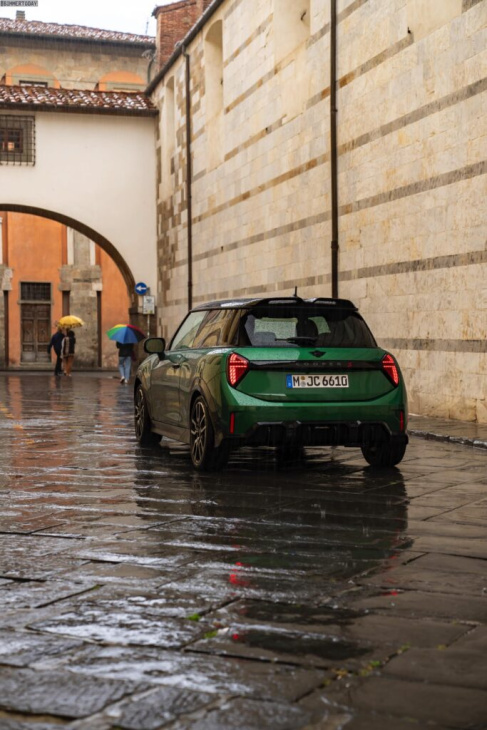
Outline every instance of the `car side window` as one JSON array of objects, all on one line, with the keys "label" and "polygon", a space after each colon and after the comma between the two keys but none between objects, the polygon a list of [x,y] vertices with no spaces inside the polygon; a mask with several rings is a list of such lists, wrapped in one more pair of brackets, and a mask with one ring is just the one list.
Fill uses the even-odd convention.
[{"label": "car side window", "polygon": [[228,341],[228,330],[234,315],[234,310],[222,309],[208,311],[204,320],[195,338],[193,345],[194,348],[209,348],[224,344]]},{"label": "car side window", "polygon": [[194,347],[194,342],[202,323],[208,313],[206,310],[199,310],[189,314],[176,332],[170,346],[170,350],[183,349],[188,349]]}]

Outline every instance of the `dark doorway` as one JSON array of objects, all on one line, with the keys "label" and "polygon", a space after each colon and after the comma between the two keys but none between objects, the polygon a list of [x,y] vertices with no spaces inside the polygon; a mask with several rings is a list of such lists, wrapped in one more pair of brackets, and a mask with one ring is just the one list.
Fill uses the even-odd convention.
[{"label": "dark doorway", "polygon": [[47,351],[51,333],[51,287],[50,283],[21,283],[21,363],[46,363],[50,361]]}]

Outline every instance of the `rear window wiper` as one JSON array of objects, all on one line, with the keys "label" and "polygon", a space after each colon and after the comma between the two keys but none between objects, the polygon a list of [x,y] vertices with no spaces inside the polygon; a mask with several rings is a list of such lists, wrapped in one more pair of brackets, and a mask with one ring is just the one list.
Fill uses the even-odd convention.
[{"label": "rear window wiper", "polygon": [[293,337],[285,338],[284,341],[289,342],[295,344],[310,344],[312,345],[316,343],[317,337],[303,336],[297,336]]}]

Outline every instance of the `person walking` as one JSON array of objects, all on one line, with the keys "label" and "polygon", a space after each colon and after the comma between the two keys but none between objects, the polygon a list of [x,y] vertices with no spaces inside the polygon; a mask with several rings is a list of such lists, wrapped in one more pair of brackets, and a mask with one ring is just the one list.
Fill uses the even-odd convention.
[{"label": "person walking", "polygon": [[71,377],[71,373],[74,360],[75,352],[76,338],[73,331],[71,329],[67,329],[62,344],[62,355],[64,370],[64,374],[69,377]]},{"label": "person walking", "polygon": [[131,364],[135,354],[134,351],[134,347],[133,343],[122,343],[116,342],[116,346],[119,352],[119,362],[118,366],[120,374],[120,384],[127,384],[130,378],[131,372]]},{"label": "person walking", "polygon": [[49,343],[47,347],[47,351],[50,357],[53,349],[56,356],[56,360],[54,372],[54,376],[58,376],[62,375],[62,345],[64,337],[64,333],[60,327],[57,327],[56,332],[52,335]]}]

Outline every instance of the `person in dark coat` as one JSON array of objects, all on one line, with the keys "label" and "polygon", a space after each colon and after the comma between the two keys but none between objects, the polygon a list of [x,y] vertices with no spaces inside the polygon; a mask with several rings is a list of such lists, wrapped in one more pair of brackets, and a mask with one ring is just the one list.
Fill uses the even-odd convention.
[{"label": "person in dark coat", "polygon": [[54,334],[53,334],[47,347],[47,351],[50,357],[53,349],[56,356],[56,360],[54,372],[54,376],[58,376],[62,375],[62,343],[64,338],[64,334],[61,328],[59,326]]},{"label": "person in dark coat", "polygon": [[71,372],[73,364],[75,354],[75,350],[76,338],[73,331],[71,329],[67,329],[62,344],[62,356],[64,368],[64,374],[69,377],[71,377]]}]

